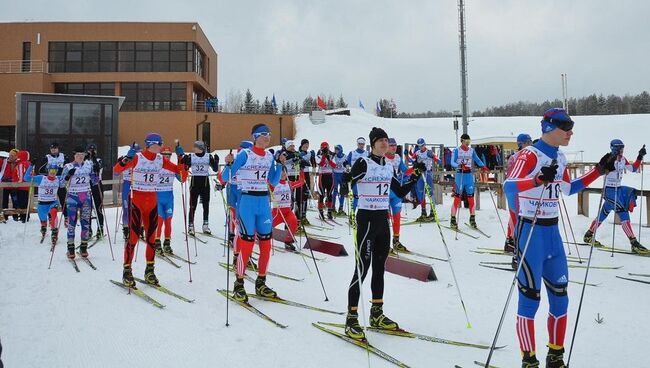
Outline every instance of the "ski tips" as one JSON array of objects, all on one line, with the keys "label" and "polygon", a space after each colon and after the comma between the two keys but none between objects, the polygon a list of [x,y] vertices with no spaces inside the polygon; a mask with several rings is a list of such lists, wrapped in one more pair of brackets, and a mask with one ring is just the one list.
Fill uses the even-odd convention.
[{"label": "ski tips", "polygon": [[468,322],[467,327],[467,329],[472,329],[472,327],[471,323]]}]

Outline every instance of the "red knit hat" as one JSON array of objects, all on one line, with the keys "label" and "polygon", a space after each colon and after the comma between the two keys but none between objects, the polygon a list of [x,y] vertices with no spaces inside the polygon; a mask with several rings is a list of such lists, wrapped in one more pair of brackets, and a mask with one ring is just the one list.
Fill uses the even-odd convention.
[{"label": "red knit hat", "polygon": [[325,148],[329,148],[329,144],[326,141],[322,141],[324,142],[321,142],[320,147],[321,149]]}]

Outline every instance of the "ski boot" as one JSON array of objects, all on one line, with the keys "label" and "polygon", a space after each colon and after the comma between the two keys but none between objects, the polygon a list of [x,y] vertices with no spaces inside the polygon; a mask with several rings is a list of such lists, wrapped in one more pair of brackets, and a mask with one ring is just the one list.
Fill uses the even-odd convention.
[{"label": "ski boot", "polygon": [[300,234],[304,234],[305,233],[304,226],[302,223],[299,223],[297,227],[296,231],[294,235]]},{"label": "ski boot", "polygon": [[96,238],[97,240],[101,240],[104,236],[104,231],[103,227],[99,227],[96,234]]},{"label": "ski boot", "polygon": [[174,254],[170,244],[170,239],[166,239],[163,241],[163,245],[162,250],[165,255],[170,255]]},{"label": "ski boot", "polygon": [[130,288],[134,288],[135,287],[135,283],[131,267],[130,265],[124,265],[123,268],[123,284],[128,287]]},{"label": "ski boot", "polygon": [[450,228],[454,230],[458,230],[458,225],[456,220],[456,216],[454,216],[452,215],[450,219]]},{"label": "ski boot", "polygon": [[556,349],[550,347],[546,359],[546,368],[566,368],[563,358],[564,348]]},{"label": "ski boot", "polygon": [[284,245],[285,249],[292,252],[296,252],[296,248],[293,242],[285,242]]},{"label": "ski boot", "polygon": [[79,251],[80,256],[83,258],[87,258],[88,256],[88,242],[84,240],[82,240],[80,244]]},{"label": "ski boot", "polygon": [[594,239],[594,234],[591,230],[587,230],[587,231],[584,236],[583,241],[588,244],[591,245],[593,241],[593,243],[595,247],[603,247],[604,245],[597,240]]},{"label": "ski boot", "polygon": [[188,234],[191,236],[195,236],[195,231],[194,226],[193,224],[189,224],[188,227]]},{"label": "ski boot", "polygon": [[392,245],[392,249],[395,253],[402,252],[406,253],[409,252],[407,248],[401,243],[399,239],[399,235],[395,235],[393,236]]},{"label": "ski boot", "polygon": [[346,318],[345,329],[345,334],[349,337],[356,340],[361,340],[359,341],[365,340],[365,334],[363,329],[360,325],[358,319],[358,315],[357,310],[349,310]]},{"label": "ski boot", "polygon": [[69,241],[67,244],[67,255],[68,259],[73,260],[75,259],[75,244],[73,241]]},{"label": "ski boot", "polygon": [[331,208],[329,208],[327,214],[327,219],[332,220],[333,220],[333,209]]},{"label": "ski boot", "polygon": [[398,330],[399,328],[398,324],[387,317],[383,313],[383,302],[373,302],[370,311],[370,326],[374,328],[386,330]]},{"label": "ski boot", "polygon": [[211,235],[212,233],[207,222],[204,222],[202,228],[202,232],[206,234]]},{"label": "ski boot", "polygon": [[522,368],[539,368],[539,362],[536,357],[534,353],[528,352],[523,352],[522,363]]},{"label": "ski boot", "polygon": [[435,221],[434,211],[432,210],[431,210],[429,215],[427,216],[426,217],[426,218],[428,222],[432,222]]},{"label": "ski boot", "polygon": [[159,282],[154,272],[154,263],[152,262],[147,262],[147,265],[146,265],[144,278],[147,283],[151,285],[158,286]]},{"label": "ski boot", "polygon": [[505,242],[504,247],[504,252],[509,253],[514,253],[515,251],[515,243],[513,238],[512,237],[508,237]]},{"label": "ski boot", "polygon": [[247,303],[248,301],[248,296],[244,288],[244,279],[236,279],[234,283],[232,296],[235,300],[240,302]]},{"label": "ski boot", "polygon": [[470,215],[469,219],[469,223],[472,228],[477,229],[478,229],[478,227],[476,223],[475,216],[476,215]]},{"label": "ski boot", "polygon": [[635,238],[630,238],[631,249],[633,253],[639,254],[642,255],[646,255],[650,254],[650,251],[638,242],[639,241]]},{"label": "ski boot", "polygon": [[130,232],[129,227],[127,226],[123,226],[122,228],[123,232],[123,236],[124,240],[128,240]]},{"label": "ski boot", "polygon": [[306,217],[303,217],[300,222],[302,224],[300,225],[307,226],[312,224],[307,220],[307,218]]},{"label": "ski boot", "polygon": [[43,225],[42,225],[40,229],[40,231],[42,238],[45,238],[47,230],[47,227]]},{"label": "ski boot", "polygon": [[255,283],[255,290],[257,295],[268,298],[277,298],[277,293],[266,285],[265,280],[266,282],[266,276],[258,276]]},{"label": "ski boot", "polygon": [[154,249],[157,255],[163,255],[162,245],[160,239],[158,238],[156,238],[154,242]]},{"label": "ski boot", "polygon": [[337,216],[345,216],[347,215],[343,209],[343,206],[339,206],[337,213]]},{"label": "ski boot", "polygon": [[325,220],[324,210],[321,208],[318,209],[319,214],[319,218],[322,220]]},{"label": "ski boot", "polygon": [[426,209],[423,207],[421,213],[421,214],[416,220],[416,221],[421,222],[427,222],[429,221],[426,213]]},{"label": "ski boot", "polygon": [[58,228],[52,228],[51,233],[51,238],[52,244],[56,244],[58,240]]}]

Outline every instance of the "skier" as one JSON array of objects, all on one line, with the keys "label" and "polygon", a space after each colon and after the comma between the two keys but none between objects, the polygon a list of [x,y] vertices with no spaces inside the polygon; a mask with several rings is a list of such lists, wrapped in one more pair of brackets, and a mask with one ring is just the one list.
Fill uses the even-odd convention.
[{"label": "skier", "polygon": [[383,313],[383,299],[385,263],[389,253],[390,245],[390,231],[387,221],[389,206],[389,191],[393,191],[397,197],[403,197],[417,181],[425,167],[423,163],[417,163],[413,175],[405,184],[401,184],[394,172],[393,167],[386,162],[385,155],[389,148],[388,137],[384,129],[373,127],[369,135],[371,146],[371,154],[367,157],[360,157],[354,163],[350,172],[344,175],[344,182],[357,186],[359,200],[356,215],[356,266],[348,291],[348,313],[346,319],[345,333],[351,338],[359,340],[365,339],[365,334],[358,321],[358,306],[361,284],[365,278],[371,265],[372,267],[372,304],[370,312],[370,325],[375,328],[394,330],[398,329],[398,324],[387,317]]},{"label": "skier", "polygon": [[[28,205],[30,189],[30,185],[23,185],[16,188],[15,195],[14,208],[20,212],[18,218],[21,222],[25,223],[27,219],[28,209]],[[17,183],[26,183],[24,177],[27,171],[28,166],[30,166],[30,156],[28,151],[24,150],[19,150],[16,156],[17,157],[16,164],[13,169],[12,176],[12,182]]]},{"label": "skier", "polygon": [[[506,238],[504,246],[504,251],[510,253],[514,253],[515,249],[514,234],[516,223],[518,210],[517,209],[517,198],[513,197],[512,203],[508,200],[508,208],[509,218]],[[518,150],[512,154],[508,159],[506,170],[506,177],[508,177],[510,172],[513,168],[518,154],[525,148],[532,144],[531,136],[525,133],[520,133],[517,138],[517,142]]]},{"label": "skier", "polygon": [[636,238],[631,225],[629,211],[634,208],[636,196],[635,189],[625,186],[621,186],[622,176],[626,171],[639,172],[644,157],[646,153],[645,145],[639,151],[636,161],[632,164],[624,157],[624,143],[619,139],[615,139],[610,142],[610,147],[612,155],[616,156],[615,170],[607,174],[605,186],[605,196],[604,203],[600,212],[587,231],[584,236],[584,242],[591,244],[593,240],[595,246],[602,247],[603,245],[598,241],[593,239],[596,230],[613,209],[618,216],[621,222],[622,227],[630,242],[632,252],[639,254],[648,254],[650,253]]},{"label": "skier", "polygon": [[325,219],[323,206],[325,201],[325,206],[327,206],[327,218],[332,220],[334,207],[333,200],[334,183],[333,174],[333,170],[336,166],[336,164],[333,160],[333,154],[329,149],[329,144],[324,141],[320,144],[320,149],[316,155],[316,160],[318,167],[318,190],[319,194],[318,203],[318,209],[320,218]]},{"label": "skier", "polygon": [[[66,158],[64,154],[60,152],[60,148],[59,144],[55,140],[50,146],[50,153],[45,155],[42,162],[39,172],[47,175],[49,170],[48,169],[51,165],[55,165],[59,167],[57,174],[58,177],[61,178],[63,167],[67,162]],[[63,181],[60,182],[61,186],[57,192],[58,200],[61,205],[65,203],[66,195],[66,190]],[[67,214],[65,210],[63,214],[65,221],[64,223],[67,224]]]},{"label": "skier", "polygon": [[[391,253],[396,254],[399,252],[408,252],[408,250],[400,241],[401,210],[402,206],[402,198],[398,197],[391,189],[389,196],[390,208],[389,217],[392,223],[393,236]],[[386,163],[390,165],[393,169],[393,173],[402,184],[407,168],[403,161],[401,156],[396,154],[397,148],[397,144],[395,138],[388,138],[389,148],[385,156]]]},{"label": "skier", "polygon": [[[282,166],[277,164],[271,153],[264,150],[269,146],[271,132],[266,124],[257,124],[252,129],[251,133],[253,137],[254,145],[251,149],[245,149],[240,152],[235,160],[231,153],[224,158],[227,165],[222,174],[224,180],[228,181],[231,176],[236,175],[241,193],[237,212],[239,232],[239,237],[236,241],[240,251],[240,255],[237,260],[236,275],[233,290],[233,298],[241,302],[247,302],[248,297],[244,288],[244,276],[249,259],[252,253],[255,237],[259,240],[259,246],[260,254],[258,264],[258,275],[255,285],[257,295],[274,298],[278,294],[266,285],[266,273],[271,251],[272,221],[272,215],[269,203],[269,190],[268,185],[276,186],[280,178]],[[282,165],[285,159],[281,154],[278,159]]]},{"label": "skier", "polygon": [[85,258],[89,255],[87,251],[91,216],[91,200],[92,196],[90,184],[91,178],[91,174],[99,172],[99,166],[94,165],[91,161],[85,160],[86,156],[86,151],[83,146],[79,146],[74,149],[73,161],[65,165],[62,174],[62,176],[68,187],[68,192],[66,197],[65,208],[68,214],[68,218],[69,224],[67,232],[67,255],[69,259],[75,259],[75,234],[78,212],[80,212],[81,240],[79,251],[80,255]]},{"label": "skier", "polygon": [[[130,233],[129,226],[130,193],[130,191],[132,180],[132,169],[125,169],[122,173],[122,189],[121,193],[122,203],[122,223],[123,235],[125,242],[128,238]],[[132,147],[133,147],[136,153],[141,152],[141,148],[138,143],[134,143]]]},{"label": "skier", "polygon": [[[174,208],[174,179],[181,179],[176,173],[164,168],[158,174],[156,190],[158,221],[154,246],[158,254],[173,254],[173,250],[171,246],[171,242],[172,220]],[[160,152],[163,158],[170,159],[173,152],[170,146],[163,146]],[[164,239],[161,244],[161,237],[163,227],[165,228]]]},{"label": "skier", "polygon": [[[103,165],[102,160],[97,155],[97,149],[95,144],[92,143],[87,146],[87,154],[86,159],[91,161],[94,167],[96,164],[99,168],[99,171],[91,173],[90,177],[91,181],[91,186],[92,200],[96,213],[98,224],[98,229],[96,235],[96,239],[102,239],[104,235],[103,190],[101,180]],[[92,222],[89,227],[89,238],[92,237]]]},{"label": "skier", "polygon": [[469,222],[471,227],[477,228],[475,217],[474,186],[474,176],[472,172],[472,167],[474,162],[485,172],[490,171],[477,155],[474,149],[470,145],[471,141],[469,135],[463,134],[461,137],[461,146],[453,150],[451,165],[456,170],[454,190],[452,195],[454,199],[452,206],[450,222],[450,227],[458,230],[458,226],[456,218],[463,193],[467,196],[469,205],[470,217]]},{"label": "skier", "polygon": [[311,188],[313,188],[312,181],[312,177],[310,173],[312,167],[316,166],[315,159],[315,154],[313,150],[309,152],[309,141],[306,139],[302,139],[300,144],[299,151],[300,161],[299,165],[304,175],[303,185],[297,189],[294,195],[297,203],[295,208],[297,217],[299,220],[298,232],[302,231],[303,226],[310,225],[310,224],[306,216],[308,204],[308,201],[311,195]]},{"label": "skier", "polygon": [[[133,169],[131,181],[131,195],[129,221],[130,234],[124,249],[123,284],[129,287],[135,287],[131,264],[134,255],[136,243],[138,242],[140,229],[144,225],[146,236],[146,264],[144,279],[149,284],[158,285],[159,283],[154,271],[155,257],[155,243],[156,229],[158,222],[157,207],[156,180],[160,171],[164,169],[180,174],[182,182],[187,176],[183,165],[174,164],[160,154],[163,143],[162,137],[157,133],[148,133],[144,139],[145,150],[137,154],[135,145],[131,146],[125,157],[120,157],[114,168],[115,172],[120,173],[128,169]],[[177,144],[176,153],[180,158],[184,153],[182,147]]]},{"label": "skier", "polygon": [[218,167],[219,159],[218,155],[212,155],[206,152],[206,144],[202,141],[196,141],[194,144],[194,152],[187,155],[181,158],[181,162],[188,168],[190,168],[191,175],[190,188],[190,197],[188,234],[195,235],[194,224],[194,217],[199,197],[200,197],[203,209],[203,221],[202,232],[206,234],[210,235],[211,231],[209,227],[209,212],[210,194],[209,169],[211,168],[214,172],[218,172]]},{"label": "skier", "polygon": [[41,226],[40,231],[43,240],[46,236],[48,220],[48,215],[50,220],[51,238],[52,244],[56,244],[58,237],[58,231],[57,218],[58,210],[60,205],[58,201],[57,194],[61,181],[57,174],[60,168],[57,164],[50,164],[47,169],[47,175],[33,175],[35,169],[34,165],[30,165],[25,176],[26,181],[34,182],[38,187],[38,203],[37,210]]},{"label": "skier", "polygon": [[[433,150],[427,150],[425,138],[418,138],[417,143],[419,149],[413,152],[412,158],[412,162],[423,162],[427,168],[425,178],[426,176],[426,181],[433,195],[433,174],[432,172],[434,163],[440,163],[440,161],[434,153]],[[420,178],[418,181],[416,188],[416,192],[417,198],[421,206],[421,216],[416,220],[423,222],[433,220],[433,210],[431,211],[429,216],[427,216],[426,209],[426,197],[424,179]]]},{"label": "skier", "polygon": [[[346,167],[348,171],[357,160],[358,158],[363,157],[368,157],[369,155],[365,148],[366,142],[365,137],[358,137],[356,142],[357,144],[357,149],[349,152],[346,159]],[[353,198],[352,209],[356,211],[358,200],[356,185],[352,185]]]},{"label": "skier", "polygon": [[[564,109],[553,108],[546,111],[541,122],[542,132],[542,139],[531,146],[524,148],[517,158],[508,178],[504,182],[503,187],[507,197],[517,195],[519,220],[515,234],[521,271],[517,276],[519,295],[517,318],[517,333],[523,358],[522,368],[538,367],[539,363],[535,355],[535,341],[534,320],[540,301],[542,277],[546,286],[550,307],[547,324],[549,335],[549,350],[546,359],[546,368],[563,368],[564,341],[567,321],[568,292],[568,266],[558,225],[559,207],[559,191],[572,195],[582,190],[604,173],[613,169],[613,155],[606,153],[595,168],[583,176],[571,181],[566,166],[568,161],[558,146],[567,146],[572,136],[574,123]],[[525,257],[520,259],[525,247],[527,247]],[[535,232],[529,236],[530,230]]]},{"label": "skier", "polygon": [[284,240],[286,250],[295,251],[294,238],[298,225],[298,221],[295,215],[291,210],[291,199],[293,190],[302,185],[302,181],[304,177],[301,171],[298,179],[294,181],[289,180],[286,167],[284,165],[278,186],[269,186],[273,194],[272,199],[273,200],[272,217],[273,221],[272,226],[274,228],[278,225],[285,224],[289,233]]},{"label": "skier", "polygon": [[332,159],[336,165],[333,169],[334,183],[334,188],[332,198],[335,206],[337,197],[338,197],[338,204],[339,202],[338,210],[336,214],[339,216],[347,216],[343,208],[345,198],[347,195],[347,186],[343,184],[342,177],[345,170],[346,157],[343,152],[343,148],[340,144],[335,146],[335,151],[334,155]]},{"label": "skier", "polygon": [[[13,182],[13,173],[15,168],[17,164],[17,156],[18,150],[14,148],[9,153],[5,159],[4,158],[1,167],[0,165],[1,173],[1,182],[5,183],[9,183]],[[11,198],[14,207],[16,207],[16,198],[15,189],[11,188],[7,188],[3,190],[2,207],[3,210],[9,208],[9,198]],[[13,213],[12,217],[16,222],[18,219],[18,215]]]}]

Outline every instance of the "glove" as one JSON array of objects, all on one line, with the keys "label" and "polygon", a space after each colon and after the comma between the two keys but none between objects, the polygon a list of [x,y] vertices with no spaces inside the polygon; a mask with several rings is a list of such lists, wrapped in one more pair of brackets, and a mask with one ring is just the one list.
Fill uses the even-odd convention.
[{"label": "glove", "polygon": [[126,155],[127,158],[131,159],[135,156],[136,152],[134,145],[135,143],[131,145]]},{"label": "glove", "polygon": [[600,160],[596,167],[601,175],[615,170],[615,167],[616,155],[615,155],[611,153],[606,153]]},{"label": "glove", "polygon": [[413,174],[417,177],[419,178],[422,174],[422,173],[426,172],[426,164],[425,166],[424,162],[417,162],[414,166],[414,170]]},{"label": "glove", "polygon": [[558,165],[554,163],[555,164],[553,164],[549,166],[545,166],[541,168],[540,173],[537,174],[536,179],[537,183],[542,182],[545,184],[547,184],[554,181],[557,174]]},{"label": "glove", "polygon": [[224,190],[223,189],[223,186],[219,181],[215,180],[215,192],[220,191]]},{"label": "glove", "polygon": [[175,148],[175,152],[178,156],[182,156],[184,155],[184,151],[182,147],[181,147],[179,142],[177,142],[177,144]]},{"label": "glove", "polygon": [[637,160],[642,161],[647,152],[646,151],[645,144],[639,151],[638,153]]},{"label": "glove", "polygon": [[71,175],[72,177],[76,171],[76,168],[72,167],[74,168],[72,168],[68,171],[66,177],[65,175],[65,179],[66,181],[70,179]]}]

